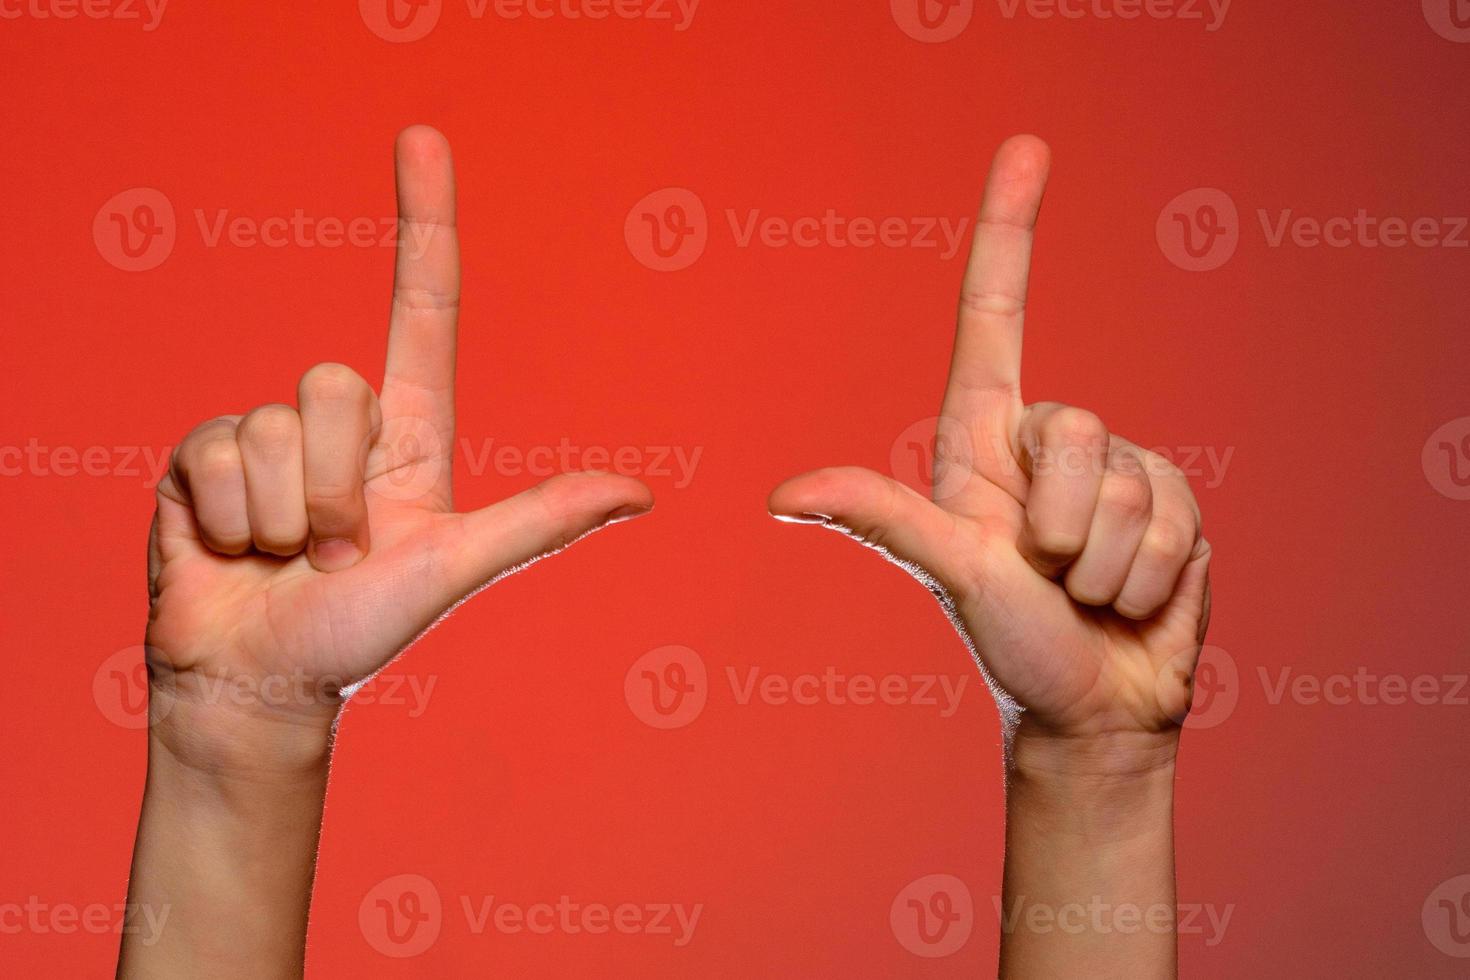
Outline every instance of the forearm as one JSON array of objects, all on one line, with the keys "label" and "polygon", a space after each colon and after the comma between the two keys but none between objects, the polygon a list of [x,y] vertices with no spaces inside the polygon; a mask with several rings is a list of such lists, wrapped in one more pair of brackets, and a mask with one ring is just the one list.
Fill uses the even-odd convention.
[{"label": "forearm", "polygon": [[327,777],[331,731],[322,731],[316,752],[308,751],[295,733],[291,766],[216,764],[191,757],[157,729],[150,734],[147,780],[134,854],[128,901],[168,918],[156,935],[125,934],[117,974],[123,978],[262,977],[298,977],[302,976],[307,918]]},{"label": "forearm", "polygon": [[1008,775],[1006,857],[1001,915],[1000,975],[1007,978],[1075,976],[1145,980],[1175,977],[1177,968],[1172,810],[1174,751],[1172,739],[1141,739],[1145,744],[1122,746],[1019,736],[1013,746]]}]

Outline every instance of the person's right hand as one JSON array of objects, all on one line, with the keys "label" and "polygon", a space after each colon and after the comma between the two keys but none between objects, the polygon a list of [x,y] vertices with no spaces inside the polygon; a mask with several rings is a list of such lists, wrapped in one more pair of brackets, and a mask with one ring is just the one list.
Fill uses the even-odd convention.
[{"label": "person's right hand", "polygon": [[300,379],[297,406],[271,405],[201,423],[182,441],[160,486],[149,548],[150,617],[147,634],[154,725],[167,720],[170,750],[217,766],[221,754],[258,759],[260,732],[272,745],[290,746],[294,730],[316,735],[332,725],[341,704],[340,689],[370,677],[469,594],[500,576],[614,521],[648,512],[652,493],[637,480],[605,473],[565,474],[482,510],[461,514],[453,510],[451,472],[459,269],[453,169],[448,144],[435,130],[415,126],[400,134],[396,148],[399,236],[385,375],[380,396],[356,372],[339,364],[318,364]]}]

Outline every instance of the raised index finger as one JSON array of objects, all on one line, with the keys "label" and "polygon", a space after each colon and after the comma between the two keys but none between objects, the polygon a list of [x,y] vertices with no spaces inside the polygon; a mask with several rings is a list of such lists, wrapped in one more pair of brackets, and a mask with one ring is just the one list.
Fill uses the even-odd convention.
[{"label": "raised index finger", "polygon": [[412,126],[399,134],[394,151],[398,209],[398,242],[387,357],[381,400],[384,421],[408,417],[431,423],[442,447],[452,446],[454,427],[454,389],[460,282],[460,265],[457,235],[454,169],[448,142],[443,135],[428,126]]},{"label": "raised index finger", "polygon": [[1044,142],[1033,136],[1013,136],[996,151],[976,226],[960,299],[957,334],[943,413],[971,424],[986,420],[997,424],[1003,415],[1011,426],[1019,419],[1022,334],[1034,230],[1050,166],[1050,150]]}]

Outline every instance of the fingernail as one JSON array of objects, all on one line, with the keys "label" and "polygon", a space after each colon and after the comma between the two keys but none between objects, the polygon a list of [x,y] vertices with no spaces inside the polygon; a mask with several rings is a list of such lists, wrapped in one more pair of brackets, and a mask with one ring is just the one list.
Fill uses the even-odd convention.
[{"label": "fingernail", "polygon": [[355,543],[349,540],[337,538],[320,541],[313,541],[311,547],[311,561],[314,567],[325,572],[339,571],[353,566],[361,560],[364,555]]},{"label": "fingernail", "polygon": [[831,518],[827,516],[813,513],[803,513],[792,515],[774,514],[770,515],[776,520],[784,523],[810,525],[826,524],[831,522]]},{"label": "fingernail", "polygon": [[626,505],[616,509],[607,515],[603,525],[611,525],[636,519],[651,512],[652,507],[645,507],[634,505]]}]

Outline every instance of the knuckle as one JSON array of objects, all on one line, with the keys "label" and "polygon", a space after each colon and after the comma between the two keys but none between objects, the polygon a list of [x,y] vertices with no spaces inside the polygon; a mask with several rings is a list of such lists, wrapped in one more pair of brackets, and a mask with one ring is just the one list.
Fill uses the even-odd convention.
[{"label": "knuckle", "polygon": [[1007,318],[1019,316],[1025,311],[1025,300],[1011,293],[966,286],[962,289],[959,304],[962,311],[979,315]]},{"label": "knuckle", "polygon": [[1181,474],[1177,480],[1171,480],[1165,483],[1161,491],[1160,496],[1172,510],[1183,516],[1188,515],[1188,522],[1197,528],[1200,522],[1200,508],[1196,497],[1186,478]]},{"label": "knuckle", "polygon": [[1140,474],[1131,474],[1112,472],[1104,481],[1100,491],[1099,506],[1111,512],[1132,520],[1147,517],[1152,510],[1153,498],[1152,489],[1147,479]]},{"label": "knuckle", "polygon": [[1179,522],[1170,520],[1154,520],[1146,531],[1142,545],[1142,550],[1155,559],[1172,563],[1179,560],[1188,554],[1193,545],[1193,533]]},{"label": "knuckle", "polygon": [[218,417],[200,423],[187,433],[174,449],[173,458],[176,462],[184,462],[196,453],[200,446],[220,438],[226,433],[233,434],[238,424],[227,417]]},{"label": "knuckle", "polygon": [[1113,605],[1114,610],[1125,618],[1137,621],[1149,619],[1156,611],[1159,605],[1149,600],[1135,596],[1123,595]]},{"label": "knuckle", "polygon": [[210,550],[220,554],[234,556],[244,554],[251,546],[252,542],[248,533],[232,532],[205,528],[203,532],[205,543]]},{"label": "knuckle", "polygon": [[302,376],[299,387],[299,394],[303,401],[309,399],[334,400],[352,400],[361,398],[368,387],[366,381],[351,368],[343,364],[334,362],[326,362],[313,366]]},{"label": "knuckle", "polygon": [[1044,560],[1055,561],[1070,559],[1081,553],[1085,544],[1085,536],[1069,530],[1054,527],[1038,528],[1032,527],[1029,532],[1034,551]]},{"label": "knuckle", "polygon": [[1056,410],[1046,421],[1043,427],[1044,441],[1058,445],[1103,446],[1107,444],[1109,434],[1106,426],[1096,414],[1088,410],[1071,406],[1066,406]]},{"label": "knuckle", "polygon": [[577,490],[576,482],[580,475],[560,474],[534,486],[531,491],[549,524],[560,526],[566,522],[571,507],[571,497]]},{"label": "knuckle", "polygon": [[253,536],[256,549],[272,554],[281,555],[290,555],[301,551],[305,546],[308,532],[306,527],[272,526],[264,529],[255,529]]},{"label": "knuckle", "polygon": [[221,438],[201,440],[191,451],[187,467],[198,477],[213,479],[229,476],[241,469],[239,454],[232,440]]},{"label": "knuckle", "polygon": [[1110,604],[1116,596],[1116,589],[1111,590],[1099,582],[1082,580],[1074,576],[1068,576],[1065,582],[1065,588],[1069,595],[1079,603],[1091,606],[1105,606]]},{"label": "knuckle", "polygon": [[212,437],[223,431],[233,431],[238,423],[239,416],[229,415],[222,415],[205,420],[194,427],[186,437],[186,441]]},{"label": "knuckle", "polygon": [[322,509],[336,506],[341,507],[355,505],[360,498],[357,488],[343,485],[327,484],[312,485],[306,492],[305,500],[309,508]]},{"label": "knuckle", "polygon": [[[438,312],[459,310],[460,296],[456,290],[439,290],[422,287],[397,286],[394,291],[393,302],[400,307],[411,312]],[[425,233],[431,234],[436,233],[443,229],[452,227],[433,222],[413,222],[411,227],[417,229],[421,235]]]},{"label": "knuckle", "polygon": [[331,487],[314,487],[305,495],[305,503],[313,524],[338,526],[355,524],[363,508],[362,502],[355,490]]},{"label": "knuckle", "polygon": [[272,404],[255,409],[243,418],[237,430],[239,439],[259,447],[283,446],[293,443],[299,434],[299,419],[294,408],[280,404]]}]

